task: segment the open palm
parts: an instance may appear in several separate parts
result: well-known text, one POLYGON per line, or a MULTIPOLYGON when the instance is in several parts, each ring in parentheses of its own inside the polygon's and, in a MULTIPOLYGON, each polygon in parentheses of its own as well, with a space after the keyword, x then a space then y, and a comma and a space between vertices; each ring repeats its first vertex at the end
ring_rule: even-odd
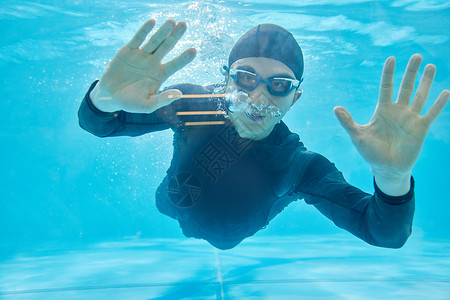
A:
POLYGON ((391 57, 386 60, 383 71, 380 87, 380 93, 378 103, 373 116, 368 124, 363 126, 356 124, 350 114, 343 107, 335 107, 334 111, 343 127, 347 130, 355 146, 361 155, 371 166, 374 173, 381 172, 401 175, 410 174, 413 167, 418 158, 428 131, 431 125, 441 112, 449 100, 450 93, 447 89, 442 92, 428 112, 424 115, 420 115, 427 98, 436 70, 435 66, 430 64, 425 67, 422 79, 411 103, 410 99, 412 95, 416 76, 422 60, 421 56, 417 54, 411 57, 402 82, 396 103, 392 101, 393 91, 393 78, 395 66, 395 58, 391 57))
POLYGON ((195 50, 190 48, 177 57, 164 64, 161 61, 176 44, 186 30, 186 25, 183 21, 177 24, 172 20, 166 21, 159 29, 144 45, 140 47, 155 24, 155 20, 150 20, 143 25, 128 44, 121 48, 106 68, 99 82, 91 95, 94 104, 103 111, 110 111, 122 110, 130 112, 150 113, 161 107, 169 104, 181 96, 181 92, 177 90, 171 90, 158 94, 159 89, 164 81, 174 73, 190 62, 195 56, 195 50))

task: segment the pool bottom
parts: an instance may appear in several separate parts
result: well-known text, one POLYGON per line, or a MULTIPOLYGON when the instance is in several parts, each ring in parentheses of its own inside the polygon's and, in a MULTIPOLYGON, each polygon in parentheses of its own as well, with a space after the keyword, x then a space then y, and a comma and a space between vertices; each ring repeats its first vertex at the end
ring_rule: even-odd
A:
POLYGON ((403 248, 396 250, 373 247, 346 235, 333 236, 267 237, 251 238, 232 250, 220 251, 199 240, 134 240, 117 243, 101 243, 83 251, 48 252, 49 255, 30 257, 22 256, 0 264, 0 295, 2 299, 182 299, 370 299, 447 299, 450 292, 450 242, 436 242, 411 239, 403 248))

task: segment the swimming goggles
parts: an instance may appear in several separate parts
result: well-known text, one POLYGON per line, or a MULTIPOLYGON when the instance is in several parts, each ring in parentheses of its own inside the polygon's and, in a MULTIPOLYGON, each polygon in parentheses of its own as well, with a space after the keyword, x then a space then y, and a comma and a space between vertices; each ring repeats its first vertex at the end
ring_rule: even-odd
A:
POLYGON ((276 77, 265 79, 254 73, 246 70, 238 69, 231 69, 224 65, 223 68, 240 88, 248 91, 252 91, 261 83, 266 84, 270 93, 275 96, 284 96, 289 94, 293 90, 299 88, 300 84, 303 79, 299 80, 288 78, 276 77))

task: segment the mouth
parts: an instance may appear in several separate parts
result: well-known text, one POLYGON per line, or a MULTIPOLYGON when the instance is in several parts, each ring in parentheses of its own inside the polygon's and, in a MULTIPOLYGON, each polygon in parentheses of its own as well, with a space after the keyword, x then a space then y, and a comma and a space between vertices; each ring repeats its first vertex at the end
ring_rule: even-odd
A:
POLYGON ((250 114, 252 113, 245 112, 248 117, 253 121, 257 122, 262 120, 266 117, 265 116, 250 114))

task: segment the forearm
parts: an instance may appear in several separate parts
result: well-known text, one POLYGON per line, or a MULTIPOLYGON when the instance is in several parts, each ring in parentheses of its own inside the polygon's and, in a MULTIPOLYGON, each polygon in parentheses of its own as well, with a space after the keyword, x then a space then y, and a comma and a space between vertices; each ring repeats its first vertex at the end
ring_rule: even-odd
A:
POLYGON ((372 245, 381 247, 392 248, 401 248, 407 240, 411 233, 413 215, 414 213, 414 195, 412 190, 406 195, 399 197, 392 197, 383 193, 378 191, 372 196, 357 189, 349 186, 343 190, 339 190, 335 188, 327 195, 306 195, 305 202, 309 204, 313 204, 319 211, 331 220, 339 227, 346 230, 359 238, 372 245))
POLYGON ((92 102, 90 98, 90 93, 92 92, 98 80, 91 85, 82 102, 79 108, 78 113, 79 123, 80 127, 96 136, 101 137, 105 137, 109 136, 118 130, 121 125, 118 117, 118 113, 106 112, 99 110, 92 102))
POLYGON ((305 195, 305 202, 313 205, 323 214, 334 222, 337 226, 346 230, 370 244, 382 247, 399 248, 405 243, 411 232, 412 222, 414 211, 414 190, 413 181, 410 176, 410 188, 402 196, 394 197, 385 193, 375 184, 375 195, 370 195, 347 183, 340 172, 329 162, 322 158, 312 162, 297 187, 297 191, 305 195))
POLYGON ((78 113, 80 127, 93 134, 99 137, 122 136, 137 136, 151 132, 158 131, 170 128, 174 122, 171 122, 171 118, 174 114, 172 107, 164 107, 157 111, 151 114, 130 113, 122 111, 110 112, 106 112, 102 111, 95 106, 90 96, 97 82, 94 82, 89 89, 84 98, 80 106, 78 113))
POLYGON ((386 194, 380 190, 376 182, 374 182, 375 188, 375 193, 367 209, 367 212, 365 217, 366 225, 369 229, 367 232, 371 244, 384 247, 394 248, 398 248, 402 247, 412 232, 412 222, 415 208, 414 185, 414 180, 410 176, 409 181, 410 188, 406 193, 401 196, 391 196, 386 194))

